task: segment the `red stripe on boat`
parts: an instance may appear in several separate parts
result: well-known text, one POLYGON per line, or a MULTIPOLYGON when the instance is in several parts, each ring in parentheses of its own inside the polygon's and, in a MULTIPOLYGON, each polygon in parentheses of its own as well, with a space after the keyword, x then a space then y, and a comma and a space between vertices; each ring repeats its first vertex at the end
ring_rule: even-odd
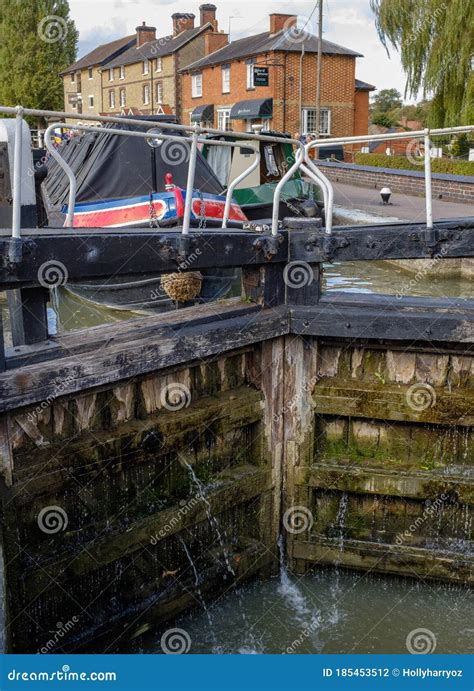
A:
MULTIPOLYGON (((225 205, 225 201, 204 199, 204 210, 206 218, 220 220, 223 218, 225 205)), ((239 206, 235 204, 231 204, 229 220, 240 221, 244 221, 248 220, 239 206)), ((193 199, 193 212, 198 219, 201 215, 201 205, 202 203, 200 199, 193 199)))
MULTIPOLYGON (((99 211, 83 212, 79 212, 75 213, 74 218, 73 227, 96 227, 125 226, 140 223, 149 223, 150 219, 150 206, 148 202, 132 206, 104 209, 99 211)), ((153 201, 153 208, 158 220, 165 214, 166 206, 162 200, 153 201)))

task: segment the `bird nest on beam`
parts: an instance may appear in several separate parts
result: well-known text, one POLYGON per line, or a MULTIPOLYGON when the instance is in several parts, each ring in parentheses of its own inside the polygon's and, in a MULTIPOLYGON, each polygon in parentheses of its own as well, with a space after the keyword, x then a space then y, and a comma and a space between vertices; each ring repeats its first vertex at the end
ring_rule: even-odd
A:
POLYGON ((164 291, 170 298, 178 302, 186 302, 195 298, 200 295, 202 284, 202 274, 199 272, 188 272, 184 273, 174 273, 165 275, 161 277, 161 284, 164 291))

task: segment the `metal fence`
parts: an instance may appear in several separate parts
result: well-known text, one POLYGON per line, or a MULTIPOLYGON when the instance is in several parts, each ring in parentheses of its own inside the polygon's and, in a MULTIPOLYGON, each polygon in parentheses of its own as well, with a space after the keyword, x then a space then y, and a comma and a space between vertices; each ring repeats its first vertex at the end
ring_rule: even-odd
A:
MULTIPOLYGON (((66 226, 72 228, 77 187, 75 175, 52 142, 53 132, 58 128, 145 138, 150 142, 154 140, 189 141, 190 151, 182 232, 185 236, 190 233, 190 224, 197 152, 199 143, 232 147, 240 146, 239 142, 259 141, 290 144, 295 148, 295 160, 279 181, 274 192, 271 234, 277 236, 279 225, 279 206, 284 185, 298 171, 307 176, 313 184, 320 188, 323 196, 325 213, 325 233, 332 234, 334 193, 332 184, 317 166, 310 154, 312 150, 339 145, 349 145, 370 142, 421 138, 424 142, 424 161, 426 208, 426 225, 428 229, 433 228, 431 177, 431 136, 474 132, 474 126, 464 126, 386 134, 381 134, 325 139, 316 139, 304 145, 297 139, 245 132, 231 132, 234 141, 227 141, 207 139, 204 135, 229 136, 229 132, 195 125, 188 126, 165 122, 127 118, 125 123, 147 129, 146 133, 112 128, 102 129, 101 123, 124 124, 124 117, 81 115, 81 119, 100 124, 92 125, 66 124, 65 120, 78 118, 74 113, 0 106, 0 113, 15 116, 16 122, 14 152, 14 161, 21 161, 22 151, 22 126, 24 116, 55 118, 56 122, 48 127, 44 136, 45 144, 51 155, 63 169, 69 180, 69 199, 66 226), (181 132, 183 136, 167 134, 167 130, 181 132)), ((21 167, 14 164, 13 192, 12 238, 21 238, 21 167)), ((243 180, 258 166, 260 159, 259 149, 250 146, 257 156, 250 166, 231 182, 227 190, 222 229, 226 228, 232 201, 232 195, 237 185, 243 180)))

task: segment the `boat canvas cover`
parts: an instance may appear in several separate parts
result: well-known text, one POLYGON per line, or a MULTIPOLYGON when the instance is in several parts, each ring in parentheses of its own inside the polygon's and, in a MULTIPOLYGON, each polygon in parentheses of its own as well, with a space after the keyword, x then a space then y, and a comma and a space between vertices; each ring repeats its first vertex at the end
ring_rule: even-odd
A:
MULTIPOLYGON (((165 140, 156 148, 152 148, 145 138, 130 137, 106 132, 111 128, 135 131, 145 131, 147 129, 125 123, 119 125, 114 124, 103 127, 104 133, 88 132, 82 135, 73 137, 60 146, 59 151, 76 175, 77 183, 76 202, 127 198, 146 195, 153 191, 153 176, 152 165, 156 170, 156 192, 165 192, 165 174, 172 173, 173 183, 179 187, 186 188, 191 143, 186 141, 180 142, 165 140)), ((52 157, 47 163, 48 173, 43 185, 43 190, 48 206, 58 209, 68 204, 69 179, 52 157)), ((198 150, 194 185, 195 189, 213 194, 222 194, 223 188, 212 169, 198 150)), ((182 132, 167 129, 166 133, 175 136, 182 136, 182 132)), ((152 131, 156 132, 155 124, 152 131)))

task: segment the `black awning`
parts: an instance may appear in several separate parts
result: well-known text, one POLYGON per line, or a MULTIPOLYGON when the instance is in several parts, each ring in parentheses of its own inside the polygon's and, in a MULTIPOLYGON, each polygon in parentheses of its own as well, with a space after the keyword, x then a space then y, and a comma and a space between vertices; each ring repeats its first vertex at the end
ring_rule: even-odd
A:
POLYGON ((211 104, 207 104, 205 105, 198 106, 192 111, 191 118, 191 123, 208 122, 214 122, 214 106, 211 104))
POLYGON ((273 113, 273 98, 267 99, 257 99, 240 101, 231 108, 230 119, 245 119, 268 118, 272 117, 273 113))

